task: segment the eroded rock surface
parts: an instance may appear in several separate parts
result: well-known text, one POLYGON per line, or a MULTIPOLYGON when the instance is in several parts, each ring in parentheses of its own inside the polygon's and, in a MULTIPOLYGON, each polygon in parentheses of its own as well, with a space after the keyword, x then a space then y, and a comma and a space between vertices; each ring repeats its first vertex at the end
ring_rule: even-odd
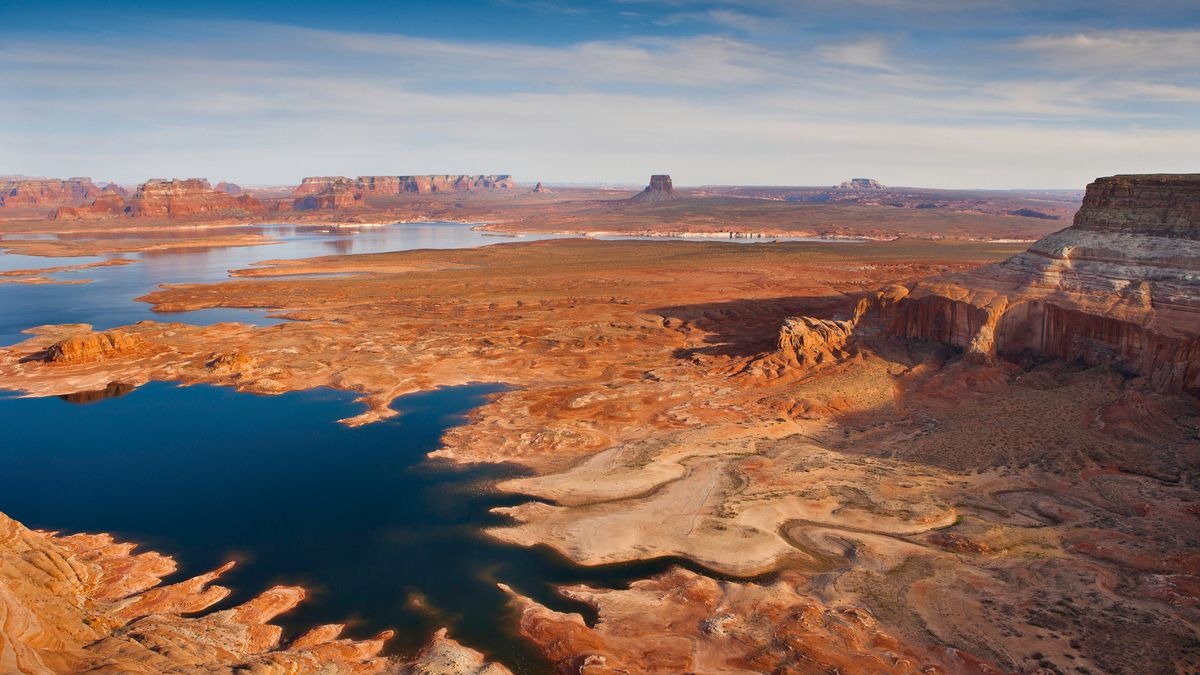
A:
POLYGON ((673 184, 670 175, 661 174, 659 175, 651 175, 649 184, 643 191, 629 200, 632 203, 638 203, 670 201, 678 198, 673 189, 673 184))
POLYGON ((899 307, 879 290, 1001 259, 995 247, 921 243, 730 246, 719 244, 564 240, 455 251, 420 251, 275 263, 272 276, 161 289, 148 298, 162 311, 228 306, 273 308, 293 321, 269 327, 144 322, 127 328, 161 349, 148 359, 57 365, 28 358, 64 336, 49 328, 0 353, 0 377, 30 393, 57 394, 149 379, 221 383, 264 394, 326 385, 358 392, 367 410, 347 423, 366 423, 390 413, 393 398, 413 391, 486 379, 512 385, 447 433, 438 456, 461 462, 515 461, 534 473, 499 485, 530 499, 503 511, 515 520, 487 534, 513 543, 548 546, 581 565, 676 557, 690 572, 657 575, 628 589, 569 589, 600 612, 597 626, 521 604, 530 635, 565 667, 653 672, 755 672, 777 665, 782 672, 927 667, 934 671, 1187 672, 1200 666, 1195 474, 1200 463, 1200 411, 1194 398, 1165 393, 1101 367, 1053 362, 1025 370, 1002 362, 973 365, 939 343, 903 340, 875 332, 899 307), (780 325, 789 316, 857 318, 852 338, 818 368, 786 364, 779 349, 780 325), (316 269, 342 277, 293 276, 316 269), (653 654, 636 648, 636 639, 659 647, 653 654))
POLYGON ((367 205, 368 200, 407 194, 424 194, 489 190, 507 190, 516 186, 510 175, 416 175, 412 176, 361 176, 355 179, 344 177, 307 177, 291 194, 292 208, 299 210, 347 209, 367 205))
POLYGON ((8 178, 0 179, 0 207, 55 207, 85 203, 98 197, 103 190, 86 177, 74 177, 65 179, 33 178, 8 178))
POLYGON ((242 604, 216 612, 209 609, 229 596, 230 590, 215 583, 235 564, 231 562, 213 571, 174 584, 161 585, 162 578, 176 571, 174 560, 153 552, 136 552, 133 544, 115 542, 109 535, 61 535, 32 531, 0 512, 0 672, 37 675, 71 673, 171 673, 186 674, 223 673, 299 674, 426 673, 504 675, 508 669, 486 662, 480 654, 450 641, 443 630, 415 660, 403 661, 379 655, 392 631, 365 640, 343 639, 341 623, 319 626, 284 644, 281 629, 270 621, 303 601, 306 592, 299 587, 277 586, 242 604))
POLYGON ((142 337, 119 330, 111 330, 100 332, 85 332, 65 338, 49 346, 46 351, 46 360, 55 363, 77 363, 133 356, 148 353, 152 346, 142 337))
POLYGON ((139 218, 164 218, 169 219, 202 217, 243 216, 266 213, 268 208, 252 196, 229 192, 227 183, 225 189, 214 189, 206 179, 194 179, 176 180, 153 179, 139 185, 134 195, 129 200, 114 192, 107 193, 98 197, 87 206, 58 208, 53 217, 59 220, 82 220, 123 216, 139 218))
POLYGON ((1029 250, 1004 262, 962 274, 934 278, 917 284, 902 305, 892 330, 897 335, 934 340, 962 348, 970 358, 986 361, 999 356, 1019 359, 1022 355, 1080 361, 1090 364, 1112 363, 1127 373, 1144 376, 1162 391, 1200 391, 1200 174, 1181 175, 1115 176, 1091 183, 1073 226, 1039 240, 1029 250))

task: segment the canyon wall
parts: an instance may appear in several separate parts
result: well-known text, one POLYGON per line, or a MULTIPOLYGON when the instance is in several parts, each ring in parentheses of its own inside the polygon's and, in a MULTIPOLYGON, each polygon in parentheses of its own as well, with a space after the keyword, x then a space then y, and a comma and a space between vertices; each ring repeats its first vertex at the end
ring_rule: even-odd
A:
POLYGON ((74 207, 61 207, 54 211, 52 218, 63 220, 101 219, 121 216, 155 218, 183 218, 199 216, 241 216, 265 213, 268 209, 266 205, 254 198, 244 194, 232 195, 228 184, 222 183, 220 189, 214 189, 206 179, 193 178, 172 180, 152 179, 138 186, 134 195, 127 199, 117 192, 107 192, 98 196, 89 205, 74 207))
POLYGON ((65 179, 53 179, 14 177, 0 179, 0 207, 52 207, 83 204, 95 199, 102 193, 102 188, 94 184, 89 177, 76 177, 65 179))
POLYGON ((372 197, 384 197, 405 194, 423 194, 485 190, 506 190, 516 186, 510 175, 412 175, 408 176, 361 176, 355 179, 337 176, 317 177, 307 177, 291 194, 293 208, 302 210, 351 208, 372 197))
POLYGON ((1132 175, 1101 178, 1090 185, 1072 226, 1041 239, 1024 252, 1002 263, 962 274, 943 276, 917 283, 899 308, 889 331, 899 336, 932 340, 962 348, 969 359, 986 361, 999 357, 1019 358, 1027 356, 1112 364, 1127 374, 1147 377, 1156 390, 1200 392, 1200 175, 1132 175))

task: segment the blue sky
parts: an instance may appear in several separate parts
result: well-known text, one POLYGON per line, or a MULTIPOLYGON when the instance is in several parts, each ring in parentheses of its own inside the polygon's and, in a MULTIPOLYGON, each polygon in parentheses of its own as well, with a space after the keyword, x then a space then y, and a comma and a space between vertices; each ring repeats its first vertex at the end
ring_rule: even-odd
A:
POLYGON ((323 3, 0 2, 0 172, 138 182, 149 177, 201 176, 250 184, 286 183, 323 174, 512 173, 521 181, 641 183, 649 173, 670 172, 678 184, 832 184, 852 176, 872 176, 888 184, 951 187, 1080 187, 1095 176, 1121 172, 1200 171, 1200 3, 1171 0, 1156 3, 947 0, 617 0, 571 3, 554 0, 462 0, 458 2, 323 3))

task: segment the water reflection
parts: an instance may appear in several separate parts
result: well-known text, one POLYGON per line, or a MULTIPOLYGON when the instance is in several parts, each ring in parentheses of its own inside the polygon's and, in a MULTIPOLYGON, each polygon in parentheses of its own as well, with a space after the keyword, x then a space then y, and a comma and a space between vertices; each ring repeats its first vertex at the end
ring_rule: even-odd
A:
MULTIPOLYGON (((249 267, 262 260, 395 251, 428 248, 467 248, 497 243, 497 239, 472 229, 472 225, 453 223, 400 223, 384 226, 336 228, 325 226, 267 225, 220 229, 220 233, 259 233, 276 241, 266 245, 167 249, 125 255, 139 261, 135 264, 94 268, 47 275, 56 280, 91 279, 91 283, 79 285, 30 285, 0 284, 0 345, 10 345, 28 338, 25 329, 46 324, 88 323, 102 330, 150 319, 204 324, 231 320, 265 326, 278 322, 261 309, 213 308, 178 314, 155 314, 148 304, 133 301, 167 283, 211 283, 227 280, 231 270, 249 267)), ((0 270, 42 268, 99 261, 103 257, 57 258, 10 254, 0 255, 0 270)), ((155 231, 151 232, 85 233, 89 238, 195 237, 195 231, 155 231)), ((556 235, 530 235, 527 240, 551 238, 556 235)), ((86 236, 74 233, 61 235, 64 239, 86 236)))

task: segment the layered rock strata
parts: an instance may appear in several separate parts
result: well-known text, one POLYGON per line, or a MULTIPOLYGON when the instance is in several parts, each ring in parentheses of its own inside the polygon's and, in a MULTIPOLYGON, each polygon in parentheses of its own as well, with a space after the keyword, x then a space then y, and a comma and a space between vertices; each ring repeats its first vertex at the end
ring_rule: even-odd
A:
POLYGON ((1089 185, 1084 202, 1071 227, 1045 237, 1025 252, 996 265, 919 282, 901 305, 891 331, 897 335, 938 341, 963 349, 968 358, 979 361, 1027 356, 1080 361, 1089 364, 1111 363, 1128 374, 1147 377, 1154 388, 1163 391, 1200 391, 1200 174, 1183 175, 1137 175, 1102 178, 1089 185))
POLYGON ((402 194, 423 194, 485 190, 507 190, 516 186, 510 175, 412 175, 408 176, 361 176, 355 179, 344 177, 307 177, 291 194, 293 208, 300 210, 333 209, 351 208, 368 198, 394 196, 402 194))
POLYGON ((152 347, 140 336, 117 330, 102 332, 87 332, 71 336, 52 344, 46 351, 46 361, 58 363, 75 363, 133 356, 150 352, 152 347))
POLYGON ((75 177, 66 179, 28 178, 9 178, 0 180, 0 207, 36 207, 41 206, 52 207, 85 203, 101 195, 102 189, 94 184, 89 177, 75 177))
POLYGON ((261 201, 244 194, 235 196, 226 189, 214 189, 206 179, 194 179, 176 180, 153 179, 139 185, 133 197, 126 199, 116 192, 110 192, 99 196, 88 205, 79 207, 61 207, 54 212, 53 217, 59 220, 82 220, 121 216, 151 218, 172 218, 241 216, 265 213, 268 209, 261 201))

